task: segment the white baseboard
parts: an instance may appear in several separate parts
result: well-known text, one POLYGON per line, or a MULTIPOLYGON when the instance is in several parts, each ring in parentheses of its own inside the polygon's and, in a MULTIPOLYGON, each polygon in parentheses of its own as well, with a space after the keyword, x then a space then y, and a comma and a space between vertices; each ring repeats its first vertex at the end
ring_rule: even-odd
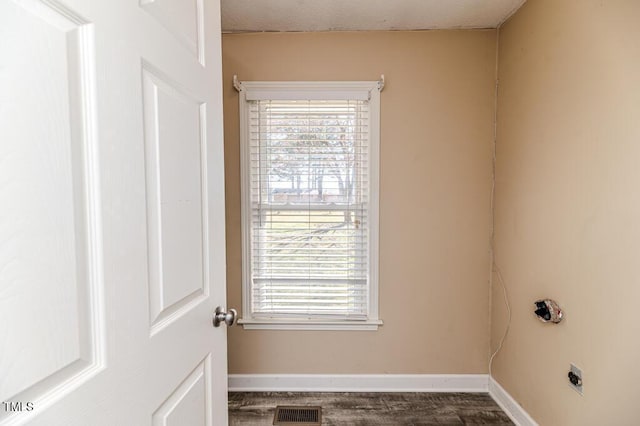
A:
POLYGON ((539 426, 533 419, 507 392, 493 377, 489 377, 489 394, 517 426, 539 426))
POLYGON ((229 390, 240 392, 258 392, 279 391, 302 392, 471 392, 488 392, 488 375, 482 374, 367 374, 360 375, 342 374, 331 375, 314 374, 229 374, 229 390))

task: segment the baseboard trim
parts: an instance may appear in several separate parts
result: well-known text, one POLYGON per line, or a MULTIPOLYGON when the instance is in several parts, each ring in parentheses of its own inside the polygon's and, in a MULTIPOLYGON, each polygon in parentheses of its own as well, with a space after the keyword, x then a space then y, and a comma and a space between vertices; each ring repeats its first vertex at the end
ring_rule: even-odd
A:
POLYGON ((229 390, 239 392, 258 392, 279 391, 302 392, 467 392, 471 393, 488 392, 488 374, 370 374, 356 375, 342 374, 332 375, 310 374, 229 374, 229 390))
POLYGON ((539 426, 533 419, 503 387, 491 376, 488 383, 489 389, 489 394, 517 426, 539 426))

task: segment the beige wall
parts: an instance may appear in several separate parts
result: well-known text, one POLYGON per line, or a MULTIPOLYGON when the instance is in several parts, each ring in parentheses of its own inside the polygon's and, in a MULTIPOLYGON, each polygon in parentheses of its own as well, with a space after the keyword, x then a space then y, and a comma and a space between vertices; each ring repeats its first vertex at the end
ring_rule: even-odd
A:
MULTIPOLYGON (((497 164, 496 257, 509 291, 513 316, 510 333, 493 369, 496 378, 541 425, 640 425, 640 226, 640 1, 529 0, 500 31, 497 164), (557 326, 539 323, 532 314, 534 299, 546 296, 556 298, 566 311, 566 320, 557 326), (568 388, 566 374, 571 361, 584 369, 584 397, 568 388)), ((492 342, 494 347, 503 329, 505 312, 499 287, 494 284, 492 342)))
POLYGON ((223 46, 228 272, 228 305, 241 307, 241 270, 238 94, 231 88, 232 75, 237 74, 241 80, 377 80, 383 72, 388 80, 381 97, 380 312, 385 325, 375 332, 269 331, 247 331, 238 326, 229 330, 229 373, 486 373, 489 337, 489 266, 488 249, 490 216, 489 195, 491 191, 496 31, 433 31, 429 32, 395 32, 248 34, 224 35, 223 46))

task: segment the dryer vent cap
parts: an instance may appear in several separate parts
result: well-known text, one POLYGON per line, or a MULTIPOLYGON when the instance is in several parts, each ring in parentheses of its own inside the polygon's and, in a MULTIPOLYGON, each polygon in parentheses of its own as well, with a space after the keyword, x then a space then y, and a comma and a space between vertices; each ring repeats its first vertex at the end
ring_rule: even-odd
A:
POLYGON ((562 311, 559 306, 556 302, 550 299, 542 299, 535 302, 535 306, 536 308, 534 312, 537 316, 542 322, 546 322, 557 323, 561 322, 563 315, 562 311))

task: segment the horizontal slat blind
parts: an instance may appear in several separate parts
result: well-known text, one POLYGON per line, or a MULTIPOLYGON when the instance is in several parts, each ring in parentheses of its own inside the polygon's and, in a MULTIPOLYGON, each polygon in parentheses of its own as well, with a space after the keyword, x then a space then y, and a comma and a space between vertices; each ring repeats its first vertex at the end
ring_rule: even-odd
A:
POLYGON ((297 101, 259 100, 249 102, 249 150, 251 221, 251 304, 253 317, 274 317, 317 316, 356 319, 365 319, 368 313, 368 272, 369 204, 368 167, 369 116, 367 100, 297 101))

